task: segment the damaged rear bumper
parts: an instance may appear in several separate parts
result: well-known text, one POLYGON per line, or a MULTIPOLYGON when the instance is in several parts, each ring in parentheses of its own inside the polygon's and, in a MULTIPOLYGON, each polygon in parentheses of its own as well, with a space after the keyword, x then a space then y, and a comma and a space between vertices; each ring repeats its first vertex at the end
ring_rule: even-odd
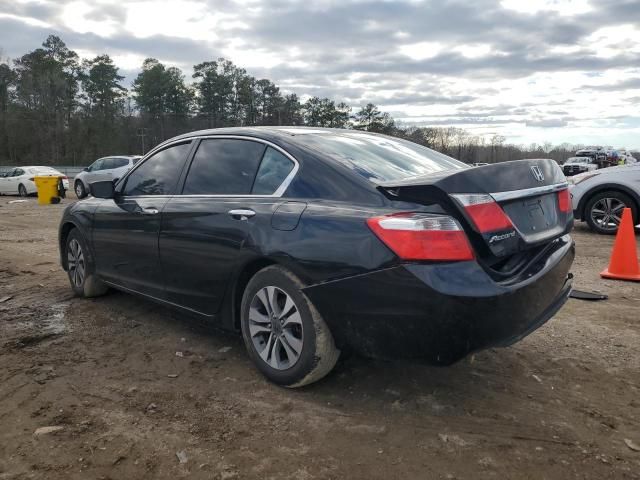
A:
POLYGON ((574 256, 574 244, 568 234, 557 240, 546 256, 531 265, 508 283, 494 281, 475 261, 428 264, 411 263, 352 277, 310 286, 304 290, 327 322, 339 347, 348 347, 365 356, 391 358, 404 357, 423 358, 432 363, 444 365, 450 364, 477 350, 498 346, 507 346, 519 340, 543 324, 556 313, 567 300, 571 289, 571 276, 569 272, 574 256))

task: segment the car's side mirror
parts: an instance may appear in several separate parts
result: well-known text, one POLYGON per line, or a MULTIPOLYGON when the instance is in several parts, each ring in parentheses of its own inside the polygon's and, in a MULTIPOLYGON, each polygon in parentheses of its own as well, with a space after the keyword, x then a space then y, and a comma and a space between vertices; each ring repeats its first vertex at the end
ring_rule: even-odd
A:
POLYGON ((89 171, 89 167, 85 167, 84 166, 83 171, 88 172, 89 171))
POLYGON ((110 179, 105 181, 101 181, 93 182, 89 184, 89 188, 92 195, 97 198, 110 199, 115 197, 115 191, 114 184, 110 179))

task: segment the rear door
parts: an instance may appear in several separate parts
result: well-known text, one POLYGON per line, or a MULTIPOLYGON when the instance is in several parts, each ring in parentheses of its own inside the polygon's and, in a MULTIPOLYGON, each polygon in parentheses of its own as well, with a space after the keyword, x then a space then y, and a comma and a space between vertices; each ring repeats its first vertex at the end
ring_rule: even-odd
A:
POLYGON ((158 298, 164 298, 164 284, 159 261, 158 238, 160 227, 161 212, 177 186, 192 142, 188 141, 169 146, 155 153, 138 166, 125 180, 115 198, 102 200, 94 213, 93 241, 97 271, 99 275, 108 281, 135 291, 158 298))
POLYGON ((282 151, 256 140, 237 138, 209 138, 201 140, 188 171, 181 194, 171 198, 163 211, 160 238, 160 253, 168 297, 170 301, 208 315, 218 312, 232 273, 242 261, 243 249, 255 225, 268 225, 280 193, 278 189, 292 172, 296 163, 282 151))
POLYGON ((111 167, 110 174, 111 180, 116 181, 123 177, 127 172, 129 168, 129 159, 124 157, 115 157, 111 160, 113 162, 111 167))

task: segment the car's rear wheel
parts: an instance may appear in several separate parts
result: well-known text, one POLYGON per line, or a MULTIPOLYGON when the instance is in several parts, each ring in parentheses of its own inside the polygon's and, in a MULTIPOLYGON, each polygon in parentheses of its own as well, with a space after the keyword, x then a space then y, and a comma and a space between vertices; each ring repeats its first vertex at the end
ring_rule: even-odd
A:
POLYGON ((102 295, 106 293, 108 288, 105 284, 96 278, 94 271, 94 266, 90 259, 86 245, 82 236, 77 229, 73 229, 67 237, 65 250, 67 267, 67 271, 70 283, 75 295, 88 298, 102 295))
POLYGON ((587 222, 591 229, 600 234, 615 234, 620 224, 624 208, 627 207, 631 209, 634 222, 638 219, 638 213, 636 204, 629 196, 623 193, 615 191, 605 191, 597 194, 590 198, 585 206, 585 217, 587 222))
POLYGON ((23 184, 19 184, 18 191, 20 197, 24 197, 28 196, 28 193, 25 186, 23 184))
POLYGON ((298 387, 318 381, 330 372, 337 362, 340 352, 336 347, 329 328, 311 302, 301 290, 303 284, 297 277, 287 270, 278 266, 270 266, 258 272, 249 282, 244 292, 241 307, 241 328, 246 347, 250 357, 258 369, 272 382, 287 387, 298 387))
POLYGON ((85 187, 81 180, 79 180, 75 182, 74 190, 77 197, 79 199, 86 198, 87 194, 85 187))

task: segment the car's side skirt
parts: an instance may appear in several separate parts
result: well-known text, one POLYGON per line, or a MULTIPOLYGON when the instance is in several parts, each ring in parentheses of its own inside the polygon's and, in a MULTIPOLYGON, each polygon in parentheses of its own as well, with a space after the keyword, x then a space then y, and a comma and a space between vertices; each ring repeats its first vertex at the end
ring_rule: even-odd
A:
POLYGON ((209 319, 213 319, 217 317, 214 313, 213 315, 206 314, 197 310, 181 305, 135 290, 107 280, 101 279, 104 283, 111 287, 122 291, 128 293, 143 297, 153 301, 170 307, 179 309, 195 315, 209 319))

